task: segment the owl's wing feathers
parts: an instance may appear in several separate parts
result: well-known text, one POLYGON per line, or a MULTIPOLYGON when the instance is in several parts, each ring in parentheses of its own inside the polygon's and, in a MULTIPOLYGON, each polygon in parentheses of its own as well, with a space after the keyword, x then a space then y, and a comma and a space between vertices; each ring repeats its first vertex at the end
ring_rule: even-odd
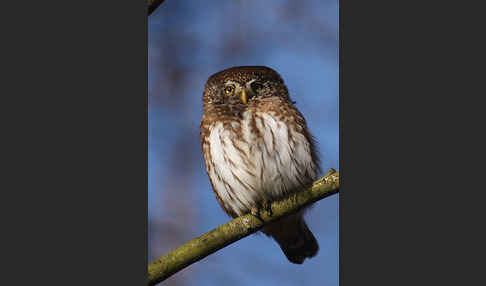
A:
MULTIPOLYGON (((307 127, 305 119, 299 111, 291 102, 280 97, 269 97, 261 100, 255 104, 254 109, 255 114, 263 113, 267 124, 274 125, 270 131, 273 133, 278 133, 281 135, 271 139, 279 140, 278 147, 273 149, 276 157, 287 157, 283 153, 288 152, 288 156, 292 163, 287 165, 287 172, 282 177, 287 178, 287 184, 296 190, 299 190, 311 183, 320 172, 319 160, 315 145, 315 142, 307 127), (294 168, 295 172, 288 172, 294 168), (288 134, 281 134, 285 132, 288 134)), ((319 249, 317 241, 312 233, 307 226, 303 218, 303 213, 302 211, 262 228, 262 232, 274 238, 279 245, 286 256, 291 263, 301 264, 306 259, 316 255, 319 249)), ((279 185, 275 181, 273 185, 279 185)), ((265 145, 270 145, 268 141, 265 145)))
MULTIPOLYGON (((270 129, 271 133, 280 132, 281 136, 276 136, 278 141, 288 141, 281 144, 287 144, 290 152, 291 158, 300 168, 301 173, 300 177, 303 181, 303 185, 298 188, 303 187, 313 181, 321 173, 319 156, 315 140, 308 129, 306 121, 300 111, 287 99, 277 96, 262 98, 249 107, 256 115, 263 114, 269 119, 265 123, 275 123, 270 129), (298 158, 306 162, 295 162, 298 158), (310 159, 306 157, 310 155, 310 159), (283 131, 287 134, 282 134, 283 131)), ((281 151, 273 149, 276 152, 281 151)))

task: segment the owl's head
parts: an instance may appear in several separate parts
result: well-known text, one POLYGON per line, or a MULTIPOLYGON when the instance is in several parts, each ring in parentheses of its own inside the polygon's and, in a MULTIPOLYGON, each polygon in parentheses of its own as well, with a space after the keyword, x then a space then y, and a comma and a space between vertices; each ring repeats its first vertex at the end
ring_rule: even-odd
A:
POLYGON ((267 97, 278 96, 289 100, 288 90, 280 76, 277 72, 270 68, 263 66, 240 66, 223 70, 210 76, 206 84, 203 96, 203 103, 205 106, 215 104, 246 105, 255 100, 267 97))

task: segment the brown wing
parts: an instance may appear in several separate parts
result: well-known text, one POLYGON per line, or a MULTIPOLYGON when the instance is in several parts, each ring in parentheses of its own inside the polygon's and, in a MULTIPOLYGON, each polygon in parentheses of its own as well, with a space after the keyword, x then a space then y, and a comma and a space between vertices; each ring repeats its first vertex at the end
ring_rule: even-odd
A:
MULTIPOLYGON (((304 135, 310 145, 311 156, 313 161, 317 167, 317 174, 321 173, 319 155, 317 149, 316 141, 309 130, 305 119, 301 113, 292 102, 284 98, 278 96, 257 99, 250 103, 249 108, 256 112, 264 112, 276 117, 277 119, 282 121, 289 126, 293 126, 296 130, 304 135)), ((289 130, 288 136, 289 140, 294 140, 289 130)), ((314 180, 317 178, 312 178, 310 179, 314 180)))

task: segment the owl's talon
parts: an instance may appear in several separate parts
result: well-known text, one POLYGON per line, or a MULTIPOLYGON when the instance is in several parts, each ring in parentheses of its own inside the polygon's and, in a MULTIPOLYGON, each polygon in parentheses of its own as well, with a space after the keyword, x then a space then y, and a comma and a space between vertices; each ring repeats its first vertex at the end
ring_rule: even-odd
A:
POLYGON ((259 213, 258 208, 254 207, 252 207, 251 210, 251 214, 255 216, 260 214, 259 213))
POLYGON ((259 211, 260 210, 256 207, 252 207, 251 210, 251 215, 252 215, 261 221, 264 222, 264 221, 261 217, 259 211))
POLYGON ((272 216, 273 214, 273 212, 271 206, 271 202, 266 200, 264 200, 262 204, 263 208, 263 209, 267 211, 269 216, 272 216))

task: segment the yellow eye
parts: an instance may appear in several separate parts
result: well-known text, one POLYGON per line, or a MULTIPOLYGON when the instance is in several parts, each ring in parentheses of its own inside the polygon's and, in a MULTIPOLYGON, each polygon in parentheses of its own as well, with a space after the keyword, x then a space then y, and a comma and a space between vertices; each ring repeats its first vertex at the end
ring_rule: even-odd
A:
POLYGON ((226 95, 227 94, 231 94, 233 92, 234 88, 232 86, 228 86, 224 89, 226 95))

